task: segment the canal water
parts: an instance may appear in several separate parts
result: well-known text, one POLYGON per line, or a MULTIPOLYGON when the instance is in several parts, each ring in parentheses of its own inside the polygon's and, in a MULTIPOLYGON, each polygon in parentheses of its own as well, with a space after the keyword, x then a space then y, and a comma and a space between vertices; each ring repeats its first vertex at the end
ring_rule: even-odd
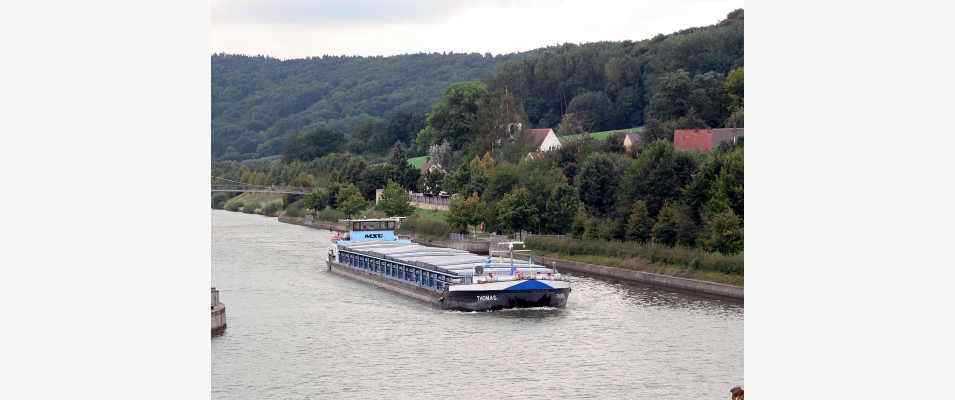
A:
POLYGON ((740 303, 573 275, 573 290, 566 308, 470 313, 447 311, 327 272, 324 264, 331 232, 277 222, 275 218, 213 210, 212 223, 213 282, 227 308, 228 327, 222 336, 212 338, 212 387, 214 399, 488 399, 492 398, 689 399, 728 399, 730 387, 743 385, 743 307, 740 303))

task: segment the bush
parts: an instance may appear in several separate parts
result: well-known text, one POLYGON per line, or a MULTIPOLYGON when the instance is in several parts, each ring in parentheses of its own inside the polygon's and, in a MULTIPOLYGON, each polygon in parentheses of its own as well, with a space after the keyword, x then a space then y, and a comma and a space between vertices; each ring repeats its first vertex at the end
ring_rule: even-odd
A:
POLYGON ((285 211, 285 215, 292 217, 304 217, 305 213, 303 209, 303 202, 300 198, 300 200, 295 201, 288 205, 285 211))
POLYGON ((254 213, 258 209, 258 205, 253 203, 251 204, 247 204, 242 207, 242 212, 245 213, 250 214, 254 213))
POLYGON ((214 209, 223 209, 223 207, 230 197, 225 193, 220 192, 214 194, 211 199, 211 207, 214 209))
POLYGON ((244 204, 240 201, 235 201, 237 202, 231 202, 233 203, 227 205, 226 208, 229 211, 239 211, 243 208, 244 204))
POLYGON ((323 221, 333 222, 337 222, 347 217, 344 212, 339 210, 328 207, 325 208, 315 214, 317 219, 323 221))
POLYGON ((671 247, 633 242, 625 242, 602 240, 579 240, 532 236, 525 240, 527 248, 548 252, 570 255, 592 255, 622 258, 641 257, 651 262, 690 267, 696 270, 711 271, 741 275, 743 274, 743 254, 727 255, 683 247, 671 247))
POLYGON ((451 230, 449 225, 446 222, 433 220, 417 215, 413 215, 401 223, 400 232, 405 233, 414 233, 420 235, 424 235, 436 237, 446 237, 451 230))
POLYGON ((273 217, 276 216, 281 209, 281 203, 275 202, 271 202, 266 205, 262 210, 262 214, 273 217))

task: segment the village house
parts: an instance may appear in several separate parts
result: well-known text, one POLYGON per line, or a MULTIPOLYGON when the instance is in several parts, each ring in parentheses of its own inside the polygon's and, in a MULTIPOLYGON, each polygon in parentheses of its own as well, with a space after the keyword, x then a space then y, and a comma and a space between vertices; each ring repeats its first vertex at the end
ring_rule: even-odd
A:
MULTIPOLYGON (((533 152, 542 153, 561 148, 561 143, 553 129, 547 128, 540 128, 536 129, 527 129, 524 134, 527 135, 528 141, 535 151, 533 152)), ((534 153, 532 152, 529 156, 534 153)))
POLYGON ((631 132, 624 135, 623 144, 624 147, 628 153, 632 153, 637 147, 640 143, 640 132, 631 132))
POLYGON ((743 137, 743 128, 722 128, 716 129, 700 128, 694 129, 676 129, 674 132, 674 148, 685 151, 691 150, 704 152, 709 151, 717 147, 722 143, 735 143, 737 139, 743 137))

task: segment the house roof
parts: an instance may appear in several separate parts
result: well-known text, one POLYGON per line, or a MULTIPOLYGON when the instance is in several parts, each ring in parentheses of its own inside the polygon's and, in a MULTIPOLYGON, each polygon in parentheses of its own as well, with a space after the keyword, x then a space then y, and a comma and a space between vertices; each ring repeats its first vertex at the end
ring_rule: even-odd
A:
POLYGON ((539 148, 546 138, 553 130, 549 128, 537 128, 533 129, 527 129, 525 132, 527 135, 529 143, 535 148, 539 148))

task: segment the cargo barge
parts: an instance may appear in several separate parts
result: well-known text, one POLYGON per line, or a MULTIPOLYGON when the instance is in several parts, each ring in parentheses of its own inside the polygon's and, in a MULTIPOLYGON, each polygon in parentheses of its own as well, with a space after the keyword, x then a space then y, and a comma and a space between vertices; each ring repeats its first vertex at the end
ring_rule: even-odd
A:
POLYGON ((468 311, 484 311, 514 308, 547 307, 564 307, 571 291, 569 280, 554 269, 535 264, 530 256, 526 261, 514 259, 514 253, 524 252, 521 242, 506 242, 498 244, 486 257, 460 250, 425 246, 398 237, 395 233, 400 220, 396 218, 381 219, 345 220, 348 231, 332 239, 336 246, 329 250, 327 263, 329 271, 434 304, 444 309, 468 311))

